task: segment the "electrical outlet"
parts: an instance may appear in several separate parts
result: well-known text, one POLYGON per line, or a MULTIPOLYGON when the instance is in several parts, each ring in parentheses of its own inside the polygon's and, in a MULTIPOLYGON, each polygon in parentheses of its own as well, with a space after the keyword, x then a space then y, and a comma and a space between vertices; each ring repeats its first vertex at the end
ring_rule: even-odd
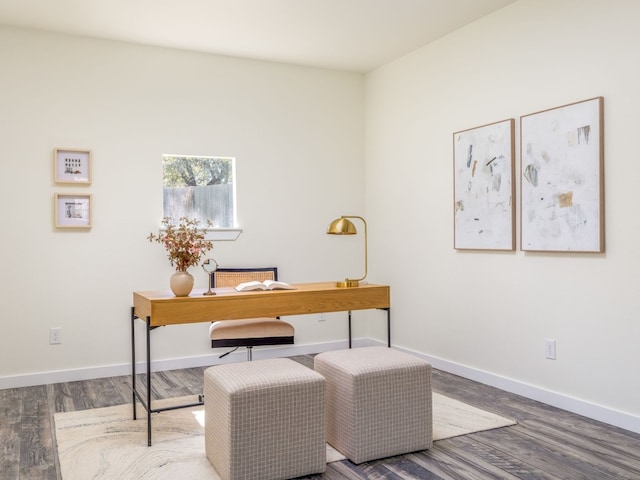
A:
POLYGON ((319 318, 318 321, 321 322, 327 321, 326 320, 326 313, 323 312, 319 314, 319 318))
POLYGON ((49 343, 52 345, 57 344, 61 344, 62 342, 62 328, 58 327, 54 327, 56 328, 50 328, 49 335, 49 343))
POLYGON ((545 341, 545 358, 547 359, 556 360, 556 341, 554 340, 548 339, 546 340, 545 341))

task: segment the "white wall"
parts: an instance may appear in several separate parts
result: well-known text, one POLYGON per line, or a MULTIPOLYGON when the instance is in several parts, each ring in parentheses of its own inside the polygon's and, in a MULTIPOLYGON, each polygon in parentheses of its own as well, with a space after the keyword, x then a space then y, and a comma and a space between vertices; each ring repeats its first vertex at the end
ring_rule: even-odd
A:
MULTIPOLYGON (((622 425, 640 432, 640 386, 638 376, 640 333, 638 279, 640 264, 637 181, 640 176, 638 156, 638 112, 640 108, 640 71, 637 48, 640 43, 640 3, 633 0, 522 0, 369 74, 366 81, 367 214, 371 228, 371 256, 374 270, 383 271, 392 287, 393 344, 431 357, 443 366, 495 384, 509 385, 520 392, 536 390, 535 396, 550 403, 577 400, 588 415, 603 408, 622 425), (511 118, 516 118, 516 175, 520 175, 519 116, 598 96, 604 96, 605 140, 605 184, 606 254, 571 254, 463 252, 453 250, 453 132, 511 118), (557 361, 545 360, 544 339, 557 340, 557 361)), ((516 203, 519 230, 519 176, 516 203)))
MULTIPOLYGON (((166 289, 172 270, 161 246, 147 242, 147 234, 158 229, 162 213, 162 153, 235 156, 237 160, 238 217, 243 232, 236 242, 217 242, 211 254, 223 266, 277 265, 283 281, 300 282, 341 279, 351 270, 361 271, 358 245, 324 234, 329 221, 346 212, 364 213, 364 79, 362 75, 221 57, 0 27, 0 114, 1 148, 0 203, 3 207, 0 247, 2 254, 2 333, 0 337, 0 387, 39 381, 60 378, 42 373, 89 369, 92 376, 99 367, 124 366, 130 362, 130 309, 133 290, 166 289), (89 231, 57 231, 53 226, 53 192, 92 192, 94 197, 94 227, 89 231), (93 153, 93 184, 89 187, 54 185, 52 151, 57 147, 92 149, 93 153), (62 345, 49 346, 49 327, 62 327, 62 345)), ((207 324, 154 330, 154 358, 158 360, 211 355, 207 324)), ((344 315, 323 321, 295 318, 298 345, 345 340, 344 315)), ((205 287, 207 278, 202 270, 192 269, 198 287, 205 287)))

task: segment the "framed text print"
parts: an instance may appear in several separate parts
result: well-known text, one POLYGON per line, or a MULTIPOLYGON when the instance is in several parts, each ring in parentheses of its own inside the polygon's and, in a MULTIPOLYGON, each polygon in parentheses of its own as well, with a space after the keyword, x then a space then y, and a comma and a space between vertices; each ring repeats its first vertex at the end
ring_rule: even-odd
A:
POLYGON ((55 226, 58 228, 91 228, 92 220, 92 194, 68 194, 56 193, 54 197, 54 208, 55 226))
POLYGON ((515 213, 512 201, 514 195, 514 119, 510 119, 462 131, 453 134, 454 166, 454 249, 515 250, 515 232, 514 227, 515 213))
POLYGON ((521 117, 521 249, 525 251, 587 252, 604 252, 603 117, 603 96, 527 115, 521 117))
POLYGON ((66 149, 54 149, 54 182, 60 184, 91 184, 91 150, 66 149))

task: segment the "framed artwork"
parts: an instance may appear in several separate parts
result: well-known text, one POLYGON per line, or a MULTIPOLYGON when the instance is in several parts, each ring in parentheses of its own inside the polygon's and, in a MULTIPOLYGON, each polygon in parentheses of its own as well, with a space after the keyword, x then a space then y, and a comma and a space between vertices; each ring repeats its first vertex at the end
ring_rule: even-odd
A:
POLYGON ((68 194, 56 193, 54 197, 54 208, 55 226, 58 228, 91 228, 92 222, 92 194, 68 194))
POLYGON ((453 133, 454 169, 454 249, 505 250, 515 250, 515 211, 513 205, 514 191, 514 118, 453 133))
POLYGON ((603 111, 603 96, 527 115, 521 117, 521 250, 526 251, 585 252, 604 252, 603 111))
POLYGON ((54 151, 54 182, 60 184, 82 184, 86 185, 91 183, 91 150, 67 149, 60 149, 56 148, 54 151))

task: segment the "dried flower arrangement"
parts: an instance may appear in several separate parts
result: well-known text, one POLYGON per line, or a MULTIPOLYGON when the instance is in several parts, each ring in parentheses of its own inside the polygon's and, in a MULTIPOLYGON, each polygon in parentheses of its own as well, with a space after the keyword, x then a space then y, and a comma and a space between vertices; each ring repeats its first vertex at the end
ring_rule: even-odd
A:
MULTIPOLYGON (((151 232, 147 238, 151 242, 156 242, 164 245, 168 255, 171 265, 176 267, 176 271, 185 272, 189 267, 198 265, 201 258, 207 251, 213 248, 213 242, 205 240, 206 228, 201 228, 198 220, 185 217, 181 217, 177 225, 173 224, 169 217, 165 217, 162 221, 163 231, 158 235, 151 232)), ((212 226, 211 222, 207 220, 207 226, 212 226)))

